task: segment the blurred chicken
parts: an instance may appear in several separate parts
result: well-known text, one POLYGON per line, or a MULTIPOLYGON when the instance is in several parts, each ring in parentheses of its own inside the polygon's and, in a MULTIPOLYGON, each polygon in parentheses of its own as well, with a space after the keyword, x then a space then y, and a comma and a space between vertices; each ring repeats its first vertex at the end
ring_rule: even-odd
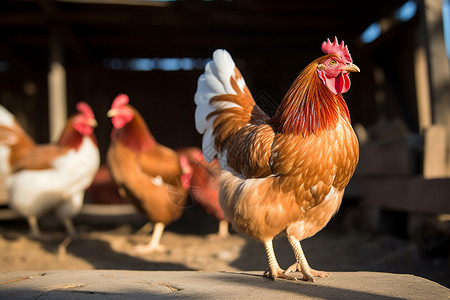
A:
POLYGON ((127 95, 121 94, 116 97, 107 115, 112 118, 113 129, 111 135, 111 143, 107 155, 107 162, 111 175, 118 186, 122 196, 128 199, 155 224, 151 240, 147 245, 136 247, 135 251, 141 253, 165 250, 160 243, 161 236, 166 225, 178 219, 181 215, 186 201, 188 182, 190 178, 186 157, 180 158, 176 152, 156 142, 142 117, 135 108, 128 104, 129 100, 127 95))
POLYGON ((0 105, 0 176, 6 177, 12 173, 13 166, 25 155, 29 153, 32 149, 36 147, 35 143, 23 129, 19 123, 15 118, 7 109, 0 105))
POLYGON ((302 273, 302 280, 314 281, 314 277, 330 276, 327 272, 313 270, 309 265, 299 242, 314 235, 324 227, 339 208, 345 189, 356 168, 359 153, 358 142, 351 125, 349 111, 342 96, 350 87, 349 72, 359 72, 358 66, 354 65, 347 47, 336 40, 332 43, 328 40, 321 45, 326 55, 315 60, 304 69, 294 82, 272 118, 268 117, 255 103, 243 78, 228 52, 221 50, 214 51, 213 61, 207 64, 204 74, 199 78, 195 101, 197 106, 195 115, 197 131, 203 135, 203 153, 207 161, 218 158, 222 168, 220 183, 219 202, 227 218, 238 231, 243 232, 264 243, 269 263, 269 271, 265 274, 275 279, 280 278, 297 279, 287 273, 298 270, 302 273), (296 257, 296 263, 285 271, 279 266, 274 253, 272 241, 280 232, 285 232, 296 257))
POLYGON ((216 218, 219 222, 219 228, 217 234, 210 235, 211 238, 226 238, 229 236, 228 223, 225 219, 224 213, 220 206, 218 201, 219 187, 220 165, 216 158, 209 164, 204 158, 200 148, 192 147, 177 149, 177 153, 181 156, 185 156, 191 169, 192 175, 189 181, 189 189, 193 202, 204 208, 206 212, 216 218))
POLYGON ((38 238, 42 236, 36 219, 52 209, 62 221, 71 237, 77 236, 71 219, 80 212, 83 202, 85 189, 89 186, 99 166, 100 157, 93 129, 97 124, 94 114, 88 104, 81 102, 77 104, 78 113, 74 114, 68 121, 64 130, 57 144, 36 145, 17 123, 12 116, 3 112, 0 116, 0 144, 3 150, 2 164, 6 172, 11 172, 7 179, 7 184, 9 188, 10 206, 19 213, 27 218, 33 236, 38 238))
POLYGON ((126 199, 122 198, 118 191, 117 186, 111 177, 108 167, 105 165, 101 165, 98 170, 94 178, 92 183, 86 191, 86 199, 91 202, 97 204, 121 204, 128 203, 126 199))

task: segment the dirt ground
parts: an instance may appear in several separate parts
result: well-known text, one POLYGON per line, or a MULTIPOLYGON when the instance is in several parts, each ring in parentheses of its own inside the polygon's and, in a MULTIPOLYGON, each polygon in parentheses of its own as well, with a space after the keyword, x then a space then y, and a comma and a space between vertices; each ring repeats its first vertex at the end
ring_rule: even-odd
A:
MULTIPOLYGON (((181 219, 168 227, 162 237, 162 244, 167 247, 166 252, 136 255, 133 251, 135 245, 147 242, 150 236, 151 226, 145 226, 146 220, 138 215, 121 218, 96 218, 79 216, 75 220, 75 225, 79 233, 78 239, 68 240, 62 226, 49 215, 39 221, 45 237, 41 242, 28 237, 28 227, 25 220, 0 221, 0 271, 23 270, 79 270, 102 269, 137 270, 170 270, 245 271, 265 270, 267 262, 262 244, 232 231, 232 235, 226 239, 216 239, 209 235, 217 231, 217 222, 198 208, 188 208, 181 219)), ((407 240, 388 235, 362 233, 356 230, 345 230, 336 220, 315 236, 302 242, 305 254, 311 266, 316 269, 330 271, 373 271, 414 274, 450 287, 450 267, 448 254, 427 253, 422 246, 407 240)), ((274 242, 276 255, 281 266, 285 269, 294 262, 294 257, 285 236, 278 236, 274 242)))

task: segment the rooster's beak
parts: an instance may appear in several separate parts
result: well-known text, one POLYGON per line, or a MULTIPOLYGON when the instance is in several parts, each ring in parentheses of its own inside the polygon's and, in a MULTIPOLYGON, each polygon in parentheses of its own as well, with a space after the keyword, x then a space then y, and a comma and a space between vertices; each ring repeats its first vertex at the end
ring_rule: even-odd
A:
POLYGON ((354 64, 350 63, 351 64, 348 64, 344 67, 343 68, 344 71, 351 72, 360 72, 360 71, 359 67, 354 64))
POLYGON ((107 117, 111 118, 117 115, 118 113, 119 112, 115 109, 110 109, 107 113, 107 117))

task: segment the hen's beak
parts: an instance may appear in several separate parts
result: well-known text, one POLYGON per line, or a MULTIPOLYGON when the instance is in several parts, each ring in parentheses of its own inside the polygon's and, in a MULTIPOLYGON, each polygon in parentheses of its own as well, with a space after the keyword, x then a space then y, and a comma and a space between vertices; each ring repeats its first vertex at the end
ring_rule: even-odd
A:
POLYGON ((360 72, 360 71, 359 67, 354 64, 350 63, 351 64, 348 64, 344 67, 343 68, 344 71, 351 72, 360 72))
POLYGON ((118 113, 119 112, 115 109, 110 109, 107 113, 107 117, 111 118, 117 115, 118 113))
POLYGON ((89 125, 94 128, 98 126, 98 124, 96 120, 94 119, 89 119, 89 125))

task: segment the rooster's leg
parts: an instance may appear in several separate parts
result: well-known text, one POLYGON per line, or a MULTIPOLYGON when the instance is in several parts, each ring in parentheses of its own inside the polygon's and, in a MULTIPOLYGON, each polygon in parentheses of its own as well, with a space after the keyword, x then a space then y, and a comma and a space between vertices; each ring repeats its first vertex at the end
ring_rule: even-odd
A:
POLYGON ((297 280, 297 278, 290 276, 285 273, 283 269, 281 269, 278 263, 274 252, 273 247, 272 239, 271 239, 269 240, 264 241, 264 246, 268 257, 269 265, 269 270, 264 273, 264 276, 269 277, 271 277, 275 282, 277 278, 282 278, 292 280, 297 280))
POLYGON ((288 237, 289 242, 294 252, 297 262, 287 269, 285 273, 294 272, 298 270, 303 274, 303 280, 308 281, 315 282, 314 277, 328 277, 332 275, 327 272, 314 270, 310 267, 307 261, 301 246, 300 241, 289 235, 288 237))
POLYGON ((38 224, 37 219, 35 216, 31 216, 26 218, 30 227, 31 233, 31 235, 33 238, 40 239, 42 238, 42 234, 40 230, 38 224))
POLYGON ((149 243, 145 245, 140 245, 135 247, 134 251, 139 254, 155 252, 160 252, 165 251, 165 247, 160 244, 160 240, 165 227, 166 226, 162 223, 156 223, 154 227, 151 239, 149 243))

